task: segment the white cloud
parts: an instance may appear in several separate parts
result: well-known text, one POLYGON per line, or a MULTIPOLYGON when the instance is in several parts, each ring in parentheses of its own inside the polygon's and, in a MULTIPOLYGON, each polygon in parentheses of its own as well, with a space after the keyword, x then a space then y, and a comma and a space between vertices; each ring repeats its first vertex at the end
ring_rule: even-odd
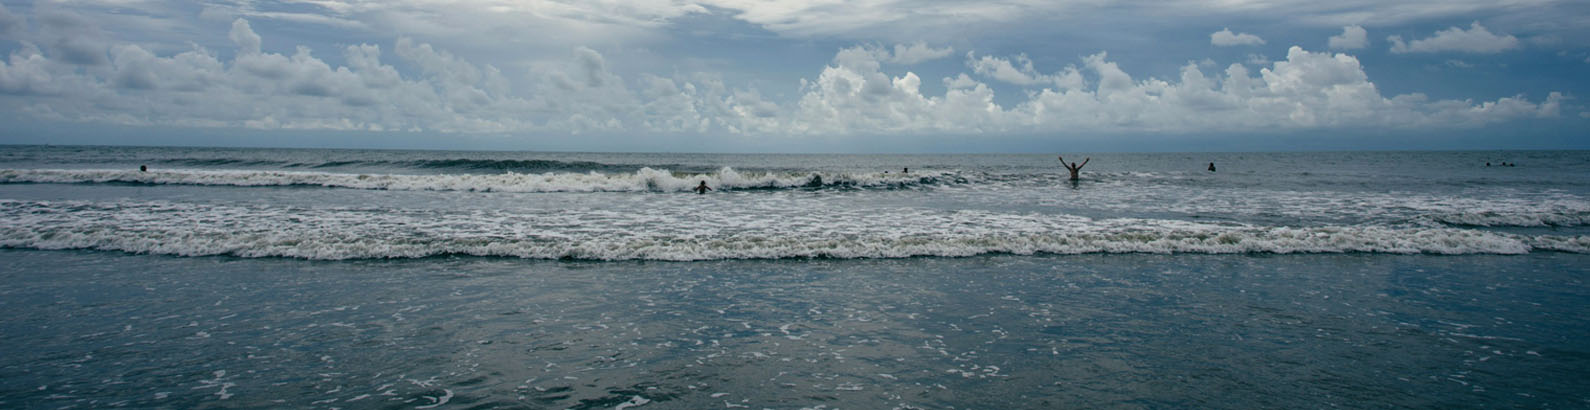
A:
POLYGON ((1217 46, 1233 46, 1262 45, 1266 43, 1263 39, 1255 35, 1247 33, 1233 33, 1228 27, 1221 30, 1210 34, 1211 44, 1217 46))
POLYGON ((1080 88, 1084 86, 1084 80, 1081 74, 1074 66, 1070 66, 1059 72, 1052 74, 1042 74, 1035 69, 1032 61, 1024 54, 1020 54, 1011 59, 988 56, 977 57, 974 53, 968 52, 966 64, 976 74, 1007 83, 1026 86, 1051 85, 1063 89, 1080 88))
POLYGON ((1361 49, 1368 46, 1367 32, 1363 27, 1354 25, 1344 26, 1342 34, 1334 36, 1328 37, 1328 47, 1332 49, 1346 50, 1355 49, 1361 49))
POLYGON ((1423 39, 1416 39, 1406 43, 1400 36, 1392 36, 1387 39, 1393 44, 1390 51, 1394 53, 1401 53, 1418 52, 1427 53, 1453 51, 1483 54, 1496 53, 1518 47, 1519 42, 1516 37, 1509 35, 1498 35, 1491 32, 1476 21, 1472 23, 1470 29, 1466 30, 1458 27, 1451 27, 1447 29, 1438 31, 1431 37, 1423 39))

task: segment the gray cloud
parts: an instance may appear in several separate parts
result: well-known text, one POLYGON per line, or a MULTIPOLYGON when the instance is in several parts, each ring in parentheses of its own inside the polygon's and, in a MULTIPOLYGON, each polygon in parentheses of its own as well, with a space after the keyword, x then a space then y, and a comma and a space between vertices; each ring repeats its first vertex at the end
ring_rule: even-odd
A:
POLYGON ((953 47, 934 48, 929 46, 924 42, 919 41, 911 44, 898 44, 894 45, 892 54, 887 60, 892 63, 909 65, 931 60, 947 57, 955 51, 953 47))
POLYGON ((0 39, 19 40, 21 35, 26 31, 26 22, 23 18, 12 13, 0 3, 0 39))
POLYGON ((244 54, 259 54, 261 50, 261 38, 252 29, 247 20, 239 18, 233 21, 228 37, 238 48, 238 52, 244 54))
POLYGON ((104 39, 104 35, 93 22, 76 13, 65 10, 48 9, 40 12, 38 16, 41 37, 48 46, 47 50, 54 58, 67 63, 82 65, 99 65, 107 62, 107 45, 104 39))

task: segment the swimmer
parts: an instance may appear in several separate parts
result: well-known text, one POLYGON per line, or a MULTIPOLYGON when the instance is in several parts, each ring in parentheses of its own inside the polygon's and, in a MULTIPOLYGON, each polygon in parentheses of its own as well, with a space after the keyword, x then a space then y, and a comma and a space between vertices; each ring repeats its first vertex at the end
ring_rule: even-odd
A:
POLYGON ((703 179, 698 186, 693 189, 699 194, 703 194, 707 191, 711 190, 710 186, 709 188, 703 179))
POLYGON ((1212 162, 1210 162, 1208 167, 1208 171, 1212 172, 1216 172, 1216 167, 1214 163, 1212 162))
POLYGON ((1070 173, 1070 180, 1075 181, 1079 179, 1078 173, 1080 169, 1088 163, 1091 159, 1090 157, 1086 158, 1083 163, 1079 165, 1074 162, 1068 165, 1066 163, 1063 159, 1063 157, 1057 157, 1062 163, 1062 165, 1066 167, 1070 173))
POLYGON ((145 165, 140 165, 139 169, 141 173, 142 172, 147 172, 147 166, 145 165))

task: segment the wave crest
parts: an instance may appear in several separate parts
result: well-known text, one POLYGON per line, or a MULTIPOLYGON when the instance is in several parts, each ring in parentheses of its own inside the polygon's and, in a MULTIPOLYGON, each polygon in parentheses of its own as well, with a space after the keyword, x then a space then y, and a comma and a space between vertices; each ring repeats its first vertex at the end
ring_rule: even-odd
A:
POLYGON ((877 188, 904 188, 948 183, 953 184, 970 182, 967 177, 953 172, 922 172, 910 174, 797 172, 788 173, 768 172, 742 173, 726 167, 711 173, 679 173, 645 167, 632 173, 556 173, 448 174, 428 175, 328 173, 320 172, 233 170, 166 170, 143 172, 128 170, 87 169, 83 170, 49 169, 0 170, 0 183, 121 183, 255 187, 286 186, 312 186, 355 189, 430 191, 513 192, 687 192, 703 181, 715 190, 813 188, 824 187, 877 188))

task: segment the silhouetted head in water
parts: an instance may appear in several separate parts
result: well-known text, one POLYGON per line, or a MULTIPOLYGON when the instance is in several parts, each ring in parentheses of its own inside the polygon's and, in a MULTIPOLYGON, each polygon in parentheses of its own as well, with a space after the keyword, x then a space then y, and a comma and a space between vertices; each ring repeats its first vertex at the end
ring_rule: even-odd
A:
POLYGON ((139 169, 141 173, 142 172, 147 172, 147 166, 145 165, 140 165, 139 169))
POLYGON ((811 180, 804 186, 814 188, 818 188, 823 187, 824 183, 820 175, 813 175, 811 180))
POLYGON ((905 169, 904 167, 902 173, 909 173, 909 169, 907 166, 905 169))
POLYGON ((1210 162, 1208 167, 1208 171, 1213 172, 1217 171, 1216 170, 1216 167, 1214 163, 1212 162, 1210 162))
POLYGON ((699 194, 703 194, 707 191, 712 190, 707 185, 703 179, 698 186, 693 189, 699 194))

